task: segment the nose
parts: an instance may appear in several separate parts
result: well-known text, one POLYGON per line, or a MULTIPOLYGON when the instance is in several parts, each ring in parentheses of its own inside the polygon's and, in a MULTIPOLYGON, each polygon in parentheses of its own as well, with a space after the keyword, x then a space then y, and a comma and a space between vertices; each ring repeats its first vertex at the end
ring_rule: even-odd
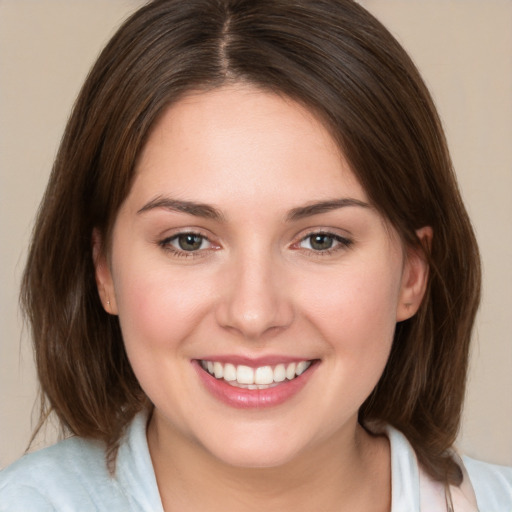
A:
POLYGON ((222 278, 223 283, 221 297, 216 310, 217 322, 224 328, 237 333, 247 339, 254 340, 260 339, 267 335, 275 334, 289 327, 293 320, 294 310, 291 298, 290 287, 287 283, 283 269, 268 255, 257 257, 250 255, 246 257, 241 256, 232 264, 227 267, 222 278))

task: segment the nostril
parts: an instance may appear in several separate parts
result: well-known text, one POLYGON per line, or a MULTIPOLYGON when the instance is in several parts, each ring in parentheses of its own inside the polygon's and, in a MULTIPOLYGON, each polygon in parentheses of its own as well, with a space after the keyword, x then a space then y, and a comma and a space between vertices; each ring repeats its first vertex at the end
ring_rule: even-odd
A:
POLYGON ((230 271, 222 276, 222 291, 218 298, 216 314, 217 322, 224 328, 237 332, 245 338, 253 340, 265 335, 273 335, 290 325, 293 319, 292 301, 285 282, 285 275, 280 271, 279 263, 268 257, 268 246, 260 248, 253 245, 252 249, 238 255, 236 261, 232 261, 229 268, 230 271))

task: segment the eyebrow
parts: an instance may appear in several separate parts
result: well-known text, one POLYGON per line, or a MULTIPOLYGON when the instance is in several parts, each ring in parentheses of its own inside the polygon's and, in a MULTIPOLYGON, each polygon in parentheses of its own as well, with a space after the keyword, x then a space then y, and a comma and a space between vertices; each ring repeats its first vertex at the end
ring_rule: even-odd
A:
POLYGON ((137 214, 141 214, 158 208, 180 212, 195 216, 223 222, 224 216, 219 210, 212 206, 207 204, 188 201, 179 200, 171 198, 158 196, 147 203, 137 211, 137 214))
POLYGON ((288 222, 295 221, 308 217, 319 214, 346 207, 354 207, 370 208, 370 204, 353 198, 342 198, 332 200, 316 202, 300 207, 294 208, 287 214, 286 219, 288 222))
MULTIPOLYGON (((165 197, 158 196, 147 203, 137 211, 138 215, 158 208, 180 212, 195 216, 217 221, 224 221, 225 217, 220 210, 208 204, 181 200, 165 197)), ((370 208, 369 204, 359 200, 351 198, 342 198, 333 200, 321 201, 312 203, 290 210, 286 216, 286 221, 291 222, 330 211, 346 207, 355 207, 370 208)))

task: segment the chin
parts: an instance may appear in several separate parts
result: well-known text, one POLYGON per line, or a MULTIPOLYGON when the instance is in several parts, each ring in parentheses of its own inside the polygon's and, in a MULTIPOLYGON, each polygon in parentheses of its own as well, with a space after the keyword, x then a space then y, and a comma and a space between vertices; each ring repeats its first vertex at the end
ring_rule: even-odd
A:
POLYGON ((218 459, 226 465, 242 469, 268 469, 282 467, 293 461, 298 456, 297 452, 284 451, 281 449, 258 449, 243 447, 239 449, 231 447, 230 451, 219 451, 213 454, 218 459))
POLYGON ((254 436, 243 436, 239 437, 231 436, 227 442, 223 441, 220 447, 218 442, 205 444, 203 446, 213 457, 227 465, 238 468, 256 469, 275 468, 284 466, 299 457, 302 451, 300 447, 289 438, 285 439, 279 436, 273 436, 264 437, 260 435, 254 436))

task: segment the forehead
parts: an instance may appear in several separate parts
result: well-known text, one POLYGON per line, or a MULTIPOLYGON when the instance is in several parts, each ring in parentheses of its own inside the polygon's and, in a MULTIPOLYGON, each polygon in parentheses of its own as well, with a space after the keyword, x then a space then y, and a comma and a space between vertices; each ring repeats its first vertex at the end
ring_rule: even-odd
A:
POLYGON ((154 127, 138 160, 135 181, 132 192, 144 196, 169 193, 211 203, 239 197, 256 201, 275 199, 283 203, 327 199, 349 195, 361 200, 366 200, 365 194, 324 123, 309 110, 289 98, 246 85, 238 85, 189 94, 168 108, 154 127))

